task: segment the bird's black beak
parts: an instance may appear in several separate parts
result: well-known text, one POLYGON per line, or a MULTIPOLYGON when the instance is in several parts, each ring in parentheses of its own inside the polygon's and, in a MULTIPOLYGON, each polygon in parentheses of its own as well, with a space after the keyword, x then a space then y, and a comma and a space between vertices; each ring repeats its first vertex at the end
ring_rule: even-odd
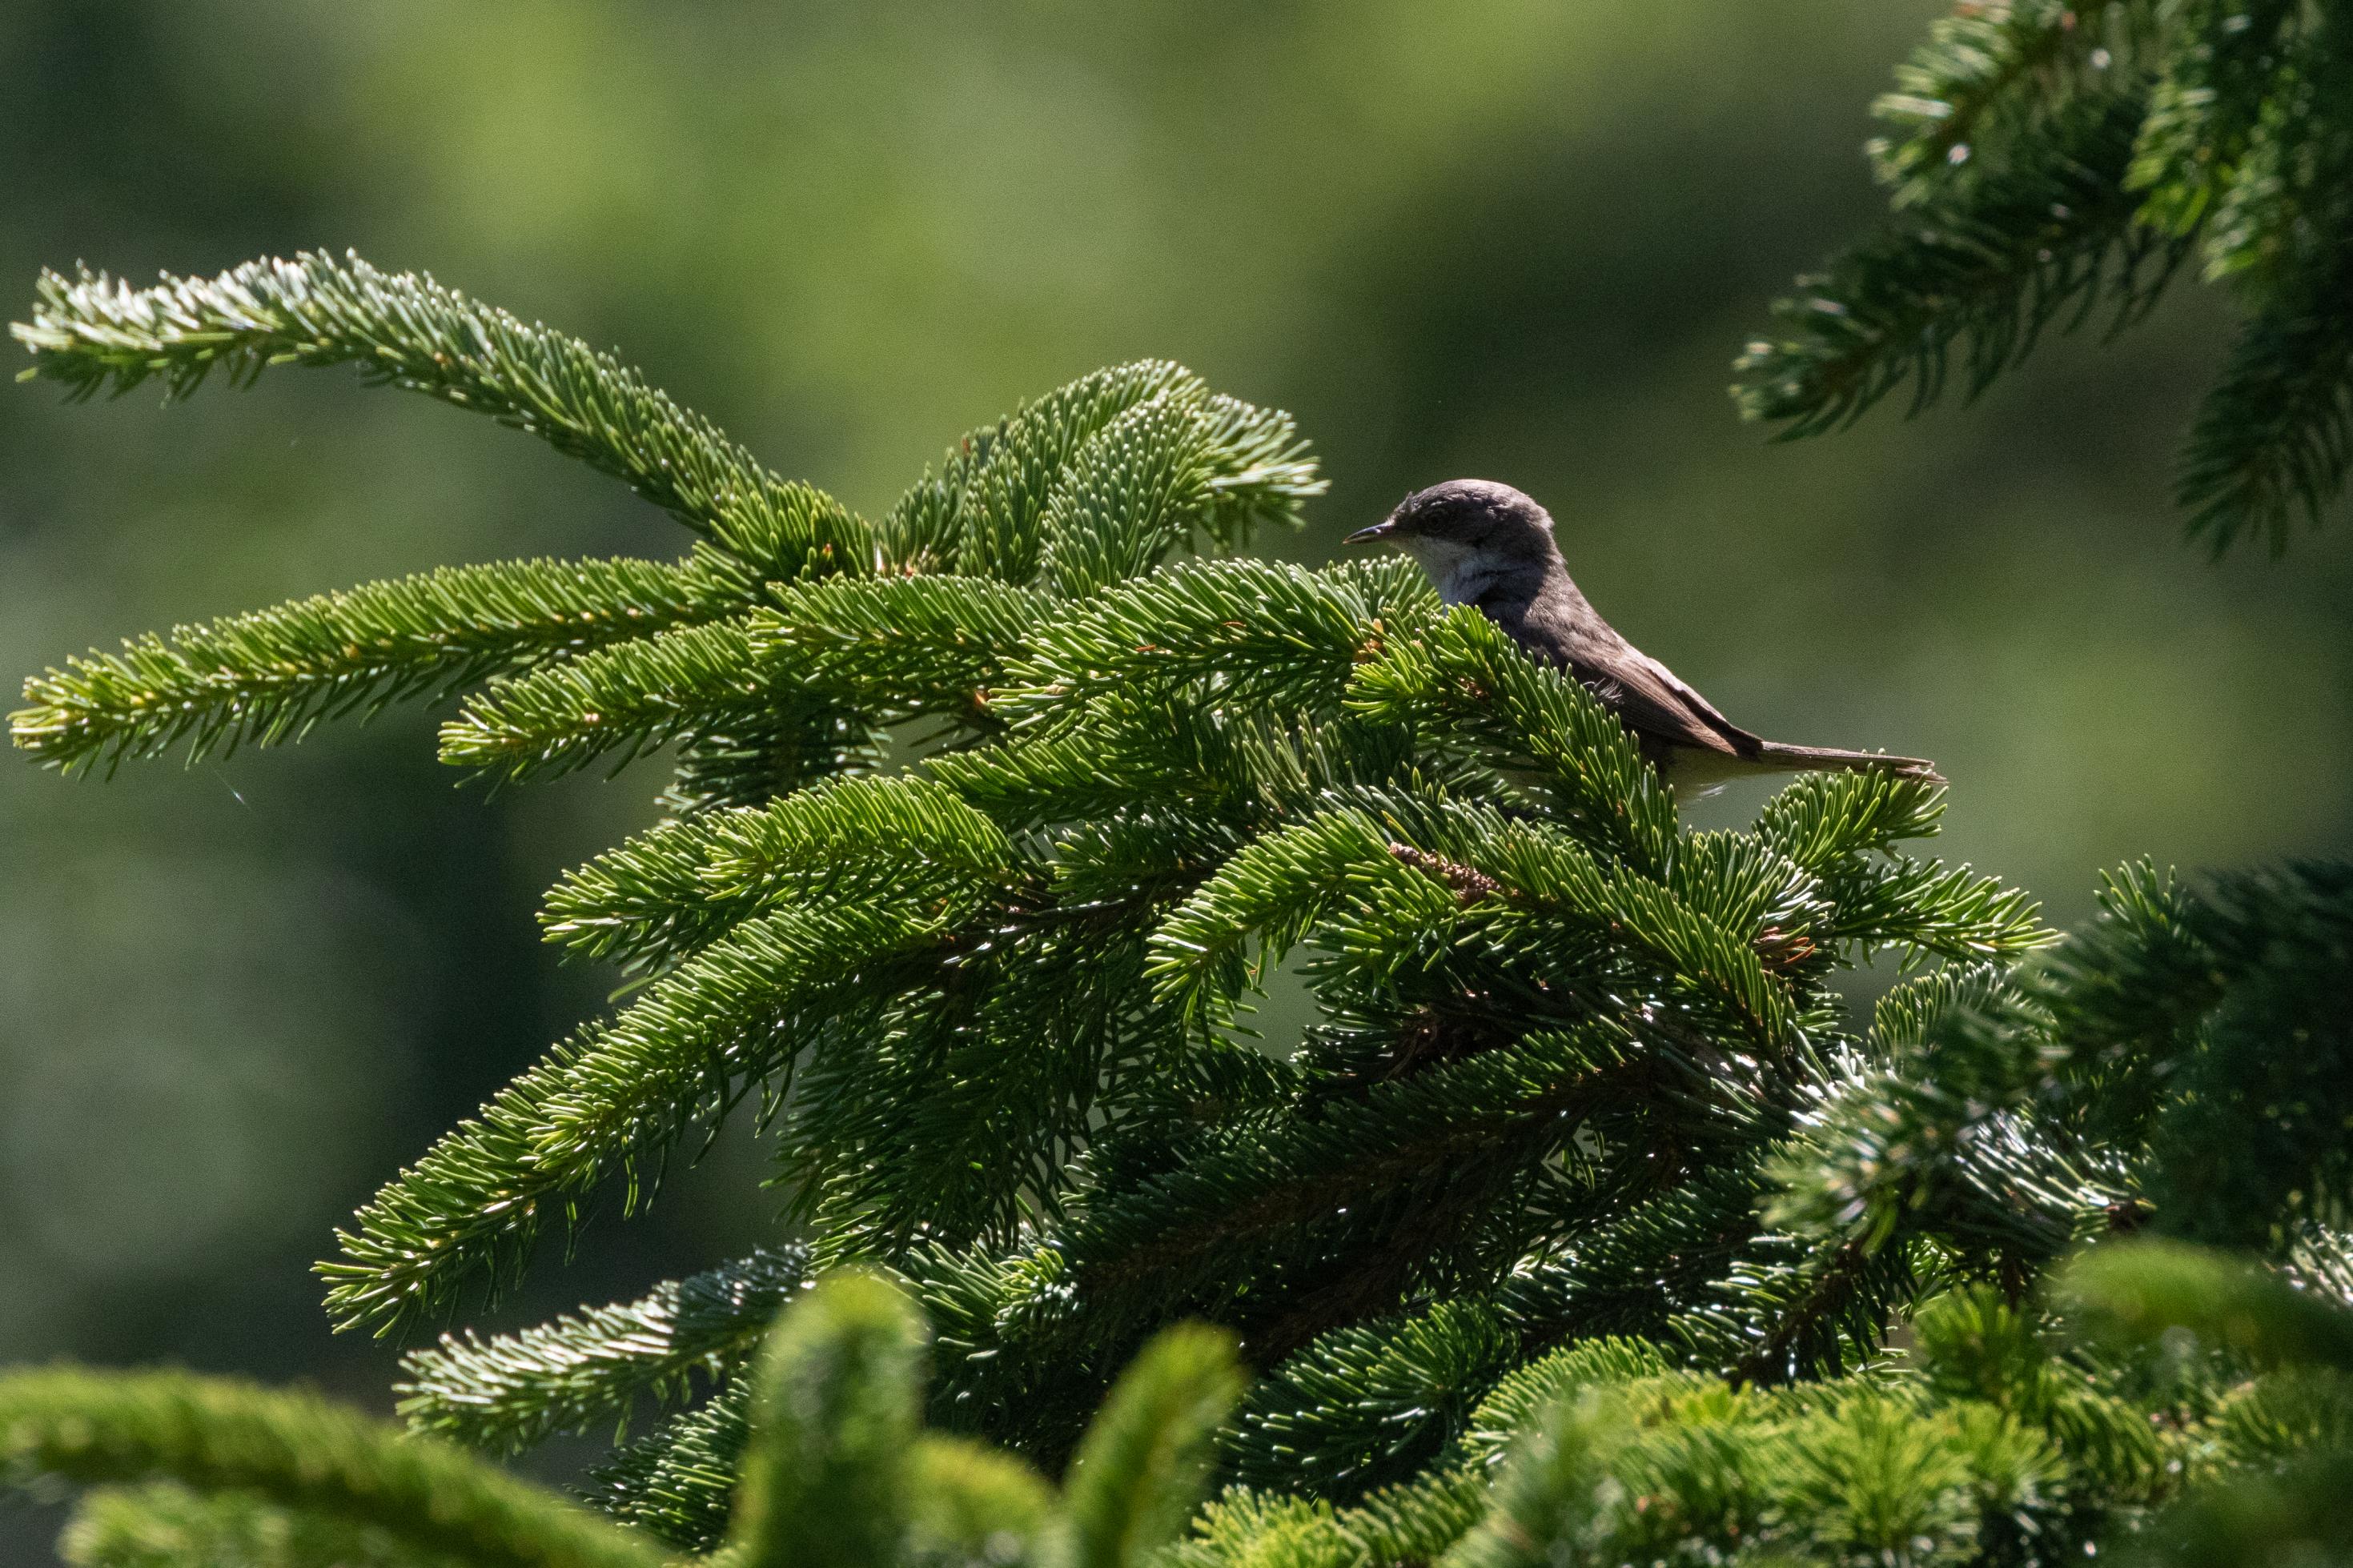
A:
POLYGON ((1390 535, 1395 531, 1397 524, 1393 517, 1346 535, 1342 543, 1349 545, 1376 542, 1390 535))

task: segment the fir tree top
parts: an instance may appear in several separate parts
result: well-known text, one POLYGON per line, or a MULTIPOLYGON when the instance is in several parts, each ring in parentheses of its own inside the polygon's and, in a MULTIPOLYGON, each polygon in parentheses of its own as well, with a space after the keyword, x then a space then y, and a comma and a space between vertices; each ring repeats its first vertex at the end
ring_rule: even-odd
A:
MULTIPOLYGON (((790 1231, 771 1249, 515 1335, 448 1334, 407 1357, 404 1412, 419 1431, 499 1452, 661 1410, 589 1483, 620 1532, 507 1489, 438 1446, 407 1452, 309 1407, 190 1383, 0 1381, 0 1466, 94 1481, 201 1488, 100 1493, 76 1529, 90 1562, 198 1553, 253 1561, 641 1562, 652 1537, 728 1562, 1168 1561, 1292 1563, 1564 1561, 2072 1562, 2138 1529, 2191 1482, 2250 1475, 2320 1540, 2347 1444, 2343 1298, 2353 875, 2325 864, 2196 882, 2128 867, 2093 928, 2060 942, 2017 889, 1906 849, 1936 830, 1941 792, 1877 773, 1803 778, 1738 832, 1694 832, 1606 709, 1398 563, 1299 568, 1237 554, 1323 489, 1292 423, 1158 361, 1098 371, 962 437, 878 520, 777 475, 618 361, 420 278, 308 255, 151 288, 50 276, 19 339, 74 394, 341 363, 537 435, 670 511, 695 537, 676 561, 510 562, 374 584, 93 651, 29 680, 16 744, 60 772, 299 739, 320 719, 463 693, 440 738, 447 762, 501 783, 664 755, 660 819, 549 890, 547 939, 630 974, 630 990, 385 1185, 321 1268, 340 1325, 402 1335, 449 1320, 607 1206, 634 1214, 723 1119, 751 1111, 772 1130, 790 1231), (2277 1273, 2245 1278, 2170 1252, 2075 1277, 2118 1338, 2057 1334, 2041 1283, 2074 1249, 2147 1229, 2259 1251, 2277 1273), (1250 992, 1297 952, 1319 1016, 1297 1042, 1250 1036, 1250 992), (1860 1020, 1837 982, 1879 956, 1914 972, 1860 1020), (1182 1543, 1167 1547, 1210 1474, 1228 1486, 1182 1543), (818 1274, 839 1280, 762 1336, 818 1274)), ((1911 130, 1881 154, 1905 227, 1842 268, 1750 362, 1752 411, 1823 428, 1968 342, 1981 384, 2063 309, 2109 294, 2137 312, 2196 235, 2257 304, 2251 342, 2196 443, 2190 499, 2218 542, 2322 503, 2343 478, 2343 345, 2275 331, 2330 251, 2329 10, 1973 6, 1939 35, 1891 109, 1911 130)), ((2225 1501, 2147 1536, 2165 1551, 2232 1537, 2225 1501)))

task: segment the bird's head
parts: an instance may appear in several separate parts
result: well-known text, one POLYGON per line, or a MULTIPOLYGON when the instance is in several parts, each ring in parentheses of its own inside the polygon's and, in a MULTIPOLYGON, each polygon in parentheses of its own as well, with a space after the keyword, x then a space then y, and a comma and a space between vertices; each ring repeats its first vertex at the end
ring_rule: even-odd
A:
POLYGON ((1552 519, 1541 505, 1518 489, 1494 481, 1457 479, 1408 495, 1384 521, 1349 535, 1344 543, 1391 542, 1416 558, 1434 582, 1443 586, 1467 564, 1493 574, 1556 559, 1552 519))

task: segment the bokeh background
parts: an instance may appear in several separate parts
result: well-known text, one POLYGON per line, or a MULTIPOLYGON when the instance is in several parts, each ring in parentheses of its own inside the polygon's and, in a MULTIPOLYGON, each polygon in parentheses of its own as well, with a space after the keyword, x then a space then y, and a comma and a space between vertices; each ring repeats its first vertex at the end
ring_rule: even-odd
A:
MULTIPOLYGON (((1226 390, 1295 410, 1335 479, 1305 534, 1269 548, 1310 562, 1412 487, 1463 473, 1511 479, 1551 504, 1577 576, 1608 615, 1746 724, 1776 737, 1933 755, 1955 782, 1945 850, 2031 886, 2063 923, 2085 917, 2099 868, 2135 856, 2200 868, 2353 846, 2353 576, 2344 531, 2211 566, 2182 542, 2165 481, 2173 449, 2229 333, 2225 303, 2192 286, 2121 343, 2057 342, 1977 405, 1778 447, 1733 416, 1726 364, 1778 289, 1879 212, 1862 158, 1866 103, 1937 8, 1925 0, 1580 0, 764 5, 607 0, 325 6, 289 0, 16 0, 0 7, 0 305, 20 315, 40 266, 211 272, 260 253, 348 246, 610 345, 792 474, 877 510, 955 434, 1094 365, 1148 353, 1182 359, 1226 390)), ((79 783, 0 764, 0 1362, 69 1356, 304 1377, 384 1409, 394 1351, 327 1334, 308 1265, 375 1185, 603 999, 612 976, 556 966, 529 917, 554 875, 651 816, 659 767, 485 797, 432 762, 432 715, 406 710, 288 750, 79 783)), ((121 635, 449 561, 684 547, 668 519, 508 431, 339 374, 276 373, 250 392, 66 407, 49 385, 0 386, 0 669, 21 673, 121 635)), ((733 1136, 645 1220, 600 1227, 491 1322, 626 1295, 771 1233, 760 1151, 733 1136)), ((0 1513, 0 1559, 45 1562, 49 1518, 0 1513)), ((1706 811, 1734 822, 1759 797, 1733 792, 1706 811)))

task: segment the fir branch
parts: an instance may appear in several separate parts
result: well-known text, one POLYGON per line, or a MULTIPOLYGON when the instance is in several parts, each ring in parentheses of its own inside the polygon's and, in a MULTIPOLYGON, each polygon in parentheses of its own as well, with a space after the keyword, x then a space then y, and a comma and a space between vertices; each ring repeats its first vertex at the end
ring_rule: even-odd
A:
POLYGON ((2039 904, 2028 894, 1966 867, 1893 857, 1842 867, 1822 879, 1822 891, 1834 911, 1818 934, 1867 952, 1888 948, 1904 948, 1913 961, 1930 954, 1966 963, 2014 959, 2058 942, 2061 936, 2038 920, 2039 904))
POLYGON ((2126 185, 2142 198, 2141 217, 2154 226, 2185 238, 2196 232, 2244 155, 2247 138, 2262 112, 2264 90, 2277 68, 2284 31, 2292 26, 2304 8, 2295 0, 2192 0, 2178 7, 2170 42, 2126 175, 2126 185))
POLYGON ((1260 529, 1299 527, 1303 501, 1326 493, 1329 488, 1290 413, 1261 407, 1221 394, 1212 394, 1202 405, 1198 417, 1206 425, 1206 439, 1213 457, 1208 504, 1198 520, 1210 548, 1222 553, 1245 547, 1260 529))
POLYGON ((392 1331, 446 1309, 474 1275, 488 1271, 492 1289, 519 1265, 541 1227, 552 1218, 576 1223, 579 1195, 609 1173, 723 1116, 746 1087, 781 1072, 827 1020, 855 998, 895 991, 879 970, 926 944, 943 929, 935 917, 878 899, 854 908, 792 909, 748 921, 654 984, 617 1021, 586 1028, 504 1089, 358 1211, 356 1230, 337 1233, 343 1257, 317 1266, 331 1284, 328 1306, 341 1326, 392 1331))
POLYGON ((2119 56, 2153 42, 2143 6, 2116 0, 1998 0, 1992 4, 1967 4, 1932 24, 1927 40, 1896 73, 1897 90, 1873 103, 1873 115, 1905 133, 1870 145, 1876 169, 1900 207, 1939 195, 1958 174, 2000 160, 2010 145, 2034 136, 2048 108, 2091 84, 2132 69, 2119 56))
MULTIPOLYGON (((1509 889, 1490 923, 1490 938, 1505 952, 1535 951, 1564 934, 1622 937, 1661 985, 1718 1010, 1732 1033, 1764 1044, 1778 1040, 1793 1019, 1792 1001, 1783 984, 1767 974, 1752 942, 1758 933, 1728 929, 1724 920, 1683 900, 1676 889, 1620 868, 1607 868, 1567 835, 1535 825, 1512 824, 1494 837, 1493 850, 1477 864, 1498 877, 1509 889)), ((1767 899, 1742 900, 1719 888, 1705 900, 1736 916, 1743 900, 1763 911, 1767 899)), ((1719 872, 1750 869, 1720 860, 1719 872)))
POLYGON ((2337 110, 2353 79, 2353 64, 2339 26, 2327 24, 2315 27, 2294 26, 2276 55, 2247 86, 2257 109, 2205 229, 2206 278, 2230 280, 2242 299, 2266 309, 2300 295, 2332 300, 2342 292, 2342 252, 2353 209, 2345 188, 2348 169, 2353 169, 2353 126, 2337 110))
POLYGON ((459 1559, 417 1551, 383 1528, 276 1507, 238 1492, 199 1494, 171 1482, 98 1489, 84 1495, 58 1542, 58 1556, 75 1568, 463 1568, 459 1559))
POLYGON ((999 746, 945 753, 927 760, 926 770, 1008 828, 1063 825, 1134 806, 1181 815, 1236 828, 1270 825, 1354 789, 1408 789, 1421 782, 1409 733, 1398 726, 1342 719, 1324 723, 1300 713, 1235 712, 1221 706, 1171 703, 1140 695, 1103 698, 1090 705, 1084 721, 1064 731, 999 746))
POLYGON ((936 469, 928 465, 920 478, 903 492, 876 529, 885 573, 909 576, 956 573, 964 535, 963 502, 974 475, 988 460, 1010 421, 1010 416, 967 432, 944 451, 936 469))
MULTIPOLYGON (((2203 950, 2208 970, 2172 992, 2179 1001, 2211 995, 2211 1009, 2193 1029, 2155 1036, 2137 1072, 2161 1084, 2163 1099, 2148 1128, 2144 1176, 2161 1226, 2177 1236, 2210 1243, 2285 1250, 2305 1220, 2333 1220, 2353 1203, 2353 1152, 2343 1134, 2353 1120, 2353 1081, 2343 1068, 2353 1057, 2353 864, 2305 862, 2217 879, 2189 901, 2185 915, 2189 954, 2203 950), (2250 1147, 2265 1151, 2261 1161, 2243 1157, 2250 1147)), ((2107 984, 2131 984, 2186 957, 2171 933, 2158 929, 2150 951, 2116 952, 2127 965, 2107 984)), ((2079 1013, 2062 991, 2046 1001, 2063 1040, 2079 1013)))
POLYGON ((2060 1050, 2056 1076, 2086 1090, 2071 1110, 2089 1135, 2124 1146, 2143 1143, 2169 1087, 2170 1065, 2197 1049, 2205 1019, 2224 994, 2226 980, 2193 921, 2196 903, 2188 887, 2145 861, 2104 875, 2098 895, 2101 916, 2052 950, 2031 977, 2033 993, 2020 1003, 2037 1008, 2045 1020, 2063 1016, 2063 1034, 2051 1022, 2060 1050))
POLYGON ((1175 1023, 1153 1006, 1142 978, 1145 906, 1131 899, 1092 909, 1015 914, 955 963, 940 993, 908 997, 860 1050, 838 1052, 805 1075, 779 1153, 779 1182, 796 1193, 795 1212, 808 1214, 829 1258, 898 1258, 918 1236, 940 1245, 1014 1245, 1029 1224, 1060 1214, 1070 1169, 1098 1134, 1103 1108, 1121 1106, 1141 1065, 1178 1050, 1175 1023))
POLYGON ((659 970, 718 939, 751 911, 712 897, 703 877, 724 811, 660 824, 565 874, 546 892, 538 916, 544 939, 584 957, 611 962, 631 971, 659 970))
POLYGON ((1065 596, 1083 596, 1147 572, 1179 546, 1239 549, 1260 525, 1297 523, 1300 503, 1324 489, 1287 416, 1205 393, 1196 382, 1169 387, 1120 413, 1082 443, 1052 482, 1036 527, 1042 540, 1038 576, 1065 596))
POLYGON ((1163 999, 1197 1017, 1255 984, 1314 926, 1345 901, 1388 904, 1396 923, 1451 921, 1456 908, 1451 888, 1392 854, 1390 829, 1360 809, 1328 812, 1257 840, 1229 860, 1154 932, 1150 972, 1163 999))
POLYGON ((2013 977, 2000 965, 1955 963, 1905 980, 1885 992, 1873 1005, 1872 1025, 1862 1047, 1867 1054, 1880 1060, 1900 1052, 1915 1052, 1927 1045, 1932 1031, 1947 1015, 1965 1013, 1993 1016, 2023 1005, 2013 977))
POLYGON ((1351 1326, 1323 1335, 1282 1363, 1253 1388, 1227 1442, 1229 1463, 1241 1483, 1273 1489, 1352 1497, 1381 1483, 1404 1481, 1430 1463, 1468 1426, 1472 1407, 1522 1362, 1523 1345, 1496 1311, 1484 1301, 1453 1300, 1400 1320, 1351 1326))
POLYGON ((1767 1222, 1810 1244, 1824 1260, 1805 1271, 1828 1279, 1861 1269, 1874 1257, 1900 1259, 1908 1238, 1931 1234, 1971 1266, 2021 1279, 2077 1241, 2100 1234, 2131 1193, 2116 1156, 2084 1147, 2033 1110, 2043 1046, 2032 1016, 2001 995, 1984 1012, 1971 1010, 1982 993, 1959 987, 1929 1024, 1922 1044, 1880 1071, 1851 1067, 1843 1079, 1824 1085, 1799 1118, 1799 1137, 1773 1162, 1772 1174, 1784 1190, 1767 1206, 1767 1222))
POLYGON ((794 792, 837 777, 871 775, 886 765, 890 739, 873 717, 805 697, 781 700, 765 710, 719 715, 691 725, 681 737, 672 779, 655 801, 658 807, 686 819, 718 812, 759 808, 794 792))
POLYGON ((1914 381, 1912 409, 1917 413, 1941 395, 1956 345, 1966 342, 1966 392, 1972 397, 2029 354, 2044 329, 2056 322, 2072 329, 2107 300, 2115 331, 2132 324, 2153 306, 2187 252, 2188 240, 2137 224, 2139 197, 2123 185, 2146 103, 2132 93, 2086 94, 2067 106, 2010 163, 1946 196, 1908 209, 1886 231, 1839 258, 1823 276, 1799 279, 1803 293, 1773 308, 1786 336, 1752 342, 1738 362, 1735 396, 1745 418, 1784 423, 1778 437, 1792 438, 1843 427, 1908 378, 1914 381))
POLYGON ((643 561, 522 562, 448 569, 307 599, 127 642, 119 655, 95 651, 26 682, 28 707, 10 716, 15 743, 51 767, 111 769, 125 758, 158 754, 186 738, 191 760, 229 752, 241 743, 272 744, 301 738, 322 719, 369 713, 419 692, 442 696, 488 676, 726 613, 741 603, 741 582, 705 554, 678 567, 643 561))
POLYGON ((1375 1493, 1355 1507, 1338 1510, 1304 1497, 1274 1495, 1232 1486, 1210 1502, 1195 1522, 1192 1536, 1170 1548, 1166 1560, 1175 1568, 1253 1568, 1271 1563, 1288 1568, 1377 1568, 1434 1562, 1486 1512, 1490 1499, 1486 1477, 1465 1468, 1443 1470, 1420 1483, 1375 1493))
POLYGON ((1920 780, 1881 770, 1806 773, 1778 792, 1758 813, 1752 831, 1803 869, 1821 876, 1852 857, 1937 833, 1945 807, 1946 790, 1920 780))
POLYGON ((1069 1563, 1075 1568, 1140 1568, 1181 1534, 1205 1491, 1215 1455, 1215 1435, 1246 1384, 1230 1335, 1200 1324, 1166 1329, 1144 1348, 1113 1387, 1075 1454, 1067 1487, 1069 1563))
POLYGON ((1445 1568, 1536 1568, 1553 1560, 1573 1561, 1596 1531, 1594 1518, 1611 1490, 1604 1460, 1631 1435, 1622 1406, 1590 1396, 1556 1403, 1528 1432, 1496 1483, 1491 1512, 1442 1559, 1445 1568))
POLYGON ((1160 692, 1191 682, 1213 680, 1221 702, 1271 709, 1314 709, 1336 703, 1354 668, 1398 630, 1437 608, 1435 597, 1419 571, 1405 561, 1353 563, 1313 571, 1284 563, 1244 560, 1182 564, 1153 574, 1046 620, 1032 632, 1028 658, 1014 669, 999 707, 1018 723, 1067 723, 1106 696, 1133 692, 1141 682, 1160 692))
POLYGON ((442 761, 516 780, 573 771, 617 748, 622 766, 693 727, 757 719, 777 696, 776 679, 754 652, 743 618, 677 629, 624 643, 496 685, 469 699, 459 715, 441 730, 442 761))
POLYGON ((2243 536, 2261 538, 2275 559, 2284 552, 2297 518, 2317 530, 2340 496, 2353 458, 2353 316, 2342 302, 2353 267, 2333 275, 2329 289, 2279 301, 2245 323, 2222 377, 2203 401, 2176 475, 2177 500, 2189 514, 2189 530, 2220 557, 2243 536))
POLYGON ((903 1294, 876 1276, 842 1273, 826 1279, 780 1319, 761 1356, 754 1384, 751 1440, 744 1453, 730 1558, 748 1568, 860 1568, 899 1561, 909 1528, 911 1451, 919 1430, 920 1384, 925 1350, 924 1326, 903 1294))
POLYGON ((724 1542, 733 1502, 736 1473, 750 1436, 751 1379, 738 1376, 705 1404, 670 1418, 588 1471, 577 1491, 579 1498, 622 1524, 633 1526, 684 1552, 709 1553, 724 1542))
POLYGON ((1192 521, 1209 500, 1209 437, 1195 401, 1164 395, 1126 410, 1082 446, 1055 486, 1039 521, 1043 541, 1039 576, 1055 594, 1069 597, 1084 596, 1150 570, 1187 536, 1192 521))
POLYGON ((1037 577, 1045 542, 1043 520, 1054 489, 1084 444, 1129 409, 1158 398, 1196 401, 1205 390, 1194 374, 1168 361, 1143 361, 1095 372, 1025 405, 1003 424, 973 466, 965 488, 957 500, 958 538, 955 570, 1025 586, 1037 577))
MULTIPOLYGON (((1459 1239, 1461 1216, 1535 1166, 1573 1132, 1578 1120, 1613 1105, 1667 1096, 1694 1110, 1695 1131, 1714 1113, 1736 1127, 1744 1118, 1737 1085, 1715 1086, 1672 1047, 1630 1039, 1618 1028, 1599 1025, 1532 1036, 1513 1048, 1488 1051, 1372 1090, 1361 1103, 1338 1102, 1314 1121, 1253 1119, 1221 1130, 1178 1169, 1095 1202, 1077 1216, 1064 1247, 1076 1278, 1098 1293, 1092 1310, 1109 1321, 1163 1289, 1231 1289, 1271 1248, 1297 1258, 1305 1237, 1328 1226, 1335 1238, 1351 1232, 1375 1265, 1361 1301, 1351 1289, 1327 1295, 1324 1310, 1346 1319, 1389 1310, 1413 1263, 1459 1239), (1418 1192, 1435 1200, 1444 1225, 1398 1226, 1393 1201, 1418 1192), (1377 1236, 1398 1252, 1390 1259, 1370 1244, 1377 1236)), ((1252 1336, 1254 1349, 1283 1353, 1334 1323, 1299 1319, 1252 1336)))
POLYGON ((714 1381, 744 1359, 809 1274, 805 1248, 765 1250, 681 1280, 666 1282, 639 1300, 585 1310, 515 1334, 491 1337, 443 1335, 437 1347, 406 1355, 399 1411, 413 1429, 503 1455, 522 1452, 559 1433, 582 1431, 601 1421, 625 1427, 639 1395, 650 1394, 659 1405, 691 1394, 698 1376, 714 1381))
POLYGON ((62 381, 76 397, 126 391, 160 375, 173 398, 192 395, 216 367, 240 384, 274 363, 357 364, 370 379, 424 393, 536 435, 565 453, 613 476, 771 578, 871 570, 875 552, 869 527, 819 490, 779 479, 705 418, 684 409, 612 357, 417 275, 384 273, 352 254, 342 261, 308 252, 290 259, 257 259, 211 279, 170 277, 147 290, 86 270, 72 279, 45 271, 31 321, 10 329, 35 356, 32 374, 62 381))
POLYGON ((903 714, 940 713, 976 724, 992 720, 995 697, 1044 602, 1037 593, 980 577, 934 576, 875 579, 831 579, 779 589, 748 624, 753 651, 763 665, 848 703, 872 710, 903 714))
POLYGON ((935 782, 900 778, 828 780, 757 809, 741 808, 659 825, 565 875, 548 891, 540 918, 545 938, 584 954, 642 970, 673 963, 786 898, 849 897, 876 887, 943 891, 1004 879, 1011 873, 1010 847, 996 826, 935 782))
POLYGON ((21 1484, 49 1476, 85 1485, 169 1479, 200 1490, 224 1489, 248 1492, 280 1509, 383 1531, 411 1552, 494 1568, 652 1568, 662 1560, 654 1547, 446 1445, 401 1434, 307 1394, 266 1392, 243 1384, 173 1373, 103 1373, 68 1367, 0 1376, 0 1479, 21 1484))

